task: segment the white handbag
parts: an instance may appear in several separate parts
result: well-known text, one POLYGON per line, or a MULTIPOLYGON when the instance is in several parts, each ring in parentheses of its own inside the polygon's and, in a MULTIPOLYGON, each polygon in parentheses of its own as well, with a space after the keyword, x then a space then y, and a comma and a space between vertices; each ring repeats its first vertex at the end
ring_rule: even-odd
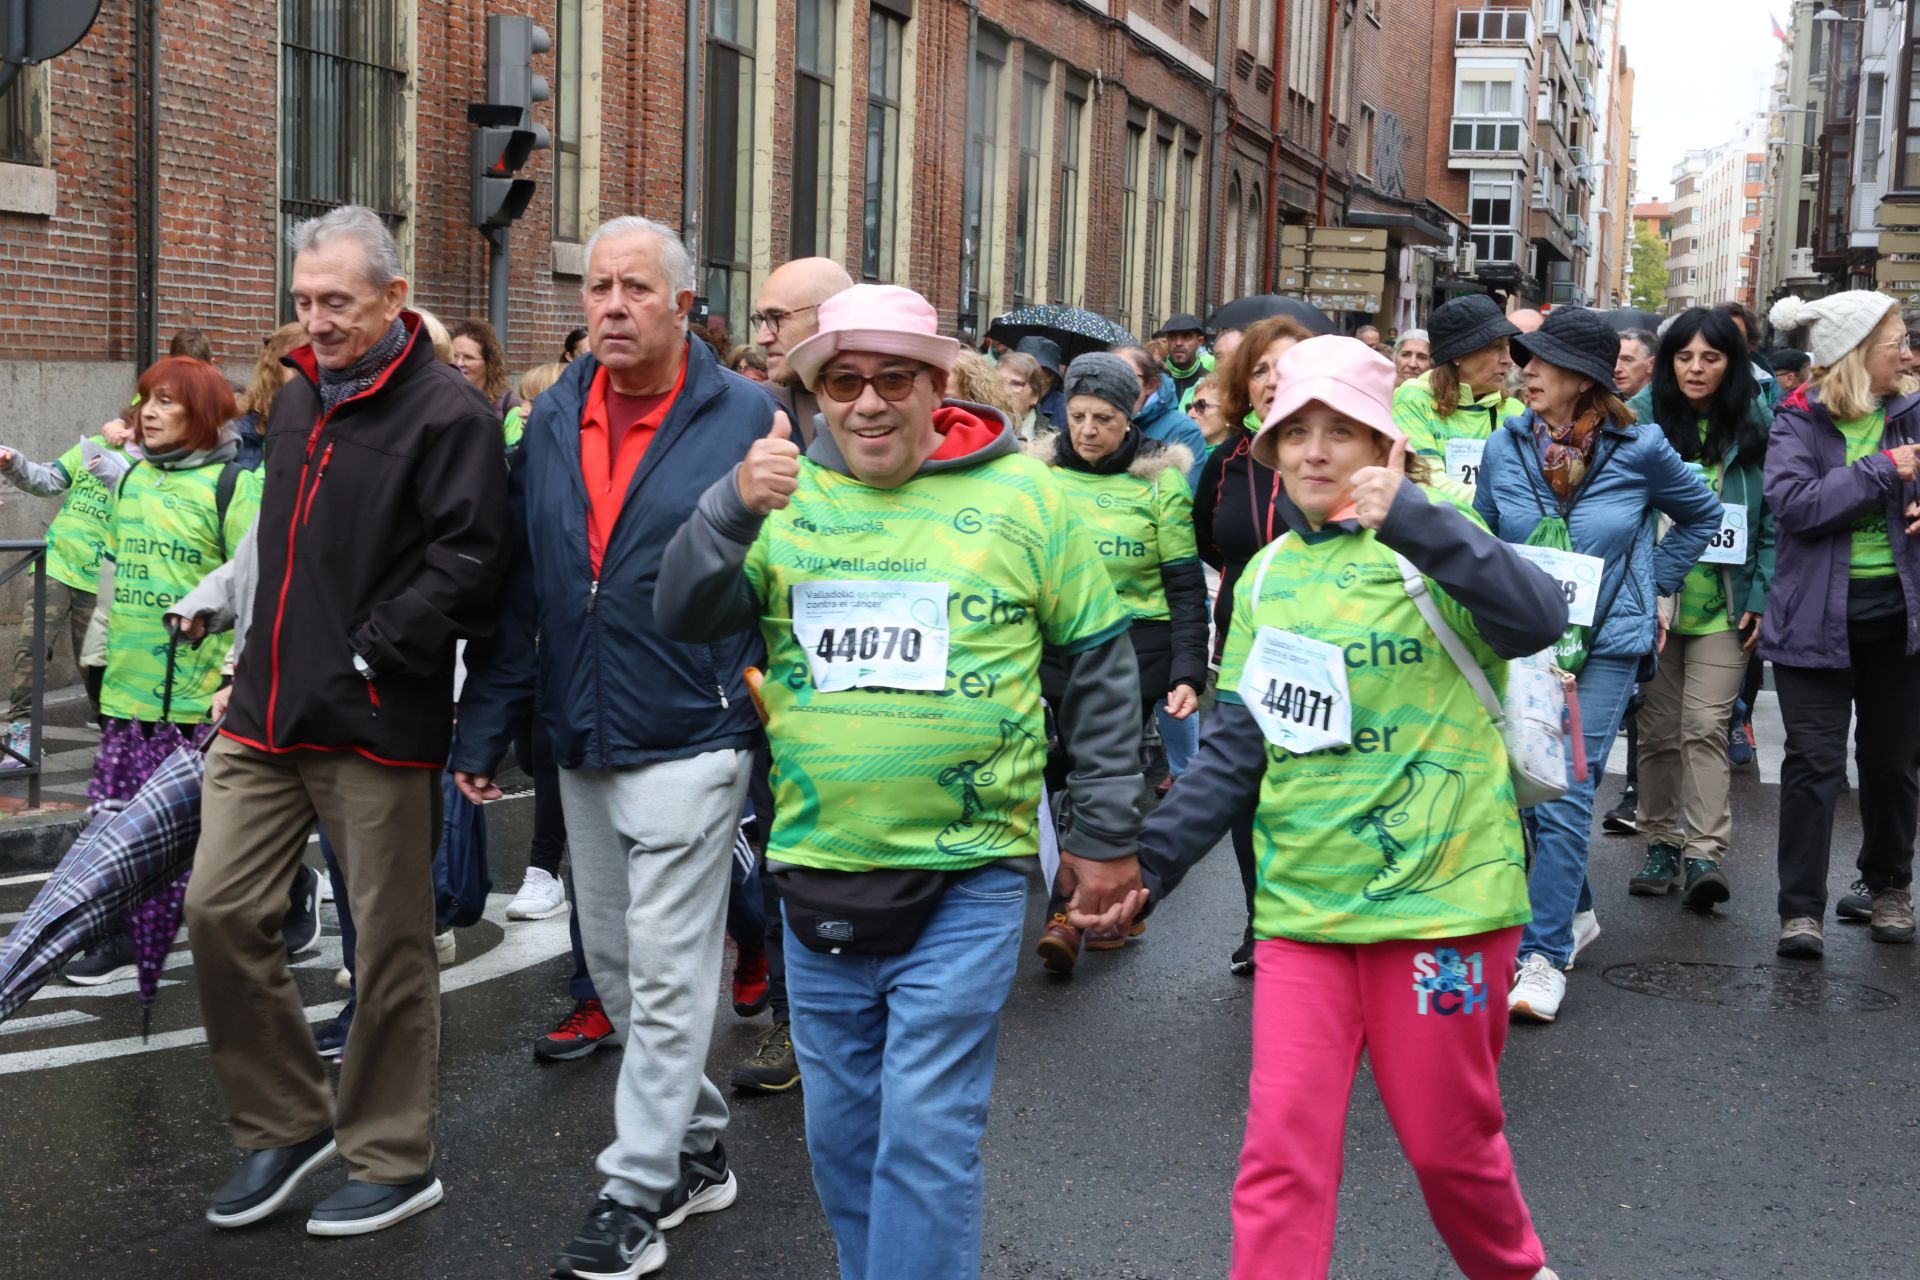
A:
POLYGON ((1466 645, 1441 614, 1416 566, 1396 553, 1406 591, 1445 650, 1484 705, 1507 748, 1518 807, 1524 809, 1560 798, 1569 790, 1569 752, 1566 728, 1571 680, 1551 665, 1550 651, 1510 661, 1504 704, 1466 645))

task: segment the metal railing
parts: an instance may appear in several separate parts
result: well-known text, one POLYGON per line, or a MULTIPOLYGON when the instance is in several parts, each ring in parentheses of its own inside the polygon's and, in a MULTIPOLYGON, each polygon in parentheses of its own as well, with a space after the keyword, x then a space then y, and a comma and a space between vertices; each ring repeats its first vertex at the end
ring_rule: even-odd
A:
POLYGON ((0 752, 8 759, 19 762, 19 767, 0 772, 0 781, 26 780, 28 789, 28 807, 34 809, 40 808, 43 776, 43 710, 46 674, 46 570, 47 544, 41 540, 0 540, 0 563, 11 558, 0 570, 0 586, 31 568, 33 575, 32 595, 33 643, 28 752, 25 757, 12 750, 10 741, 0 738, 0 752))

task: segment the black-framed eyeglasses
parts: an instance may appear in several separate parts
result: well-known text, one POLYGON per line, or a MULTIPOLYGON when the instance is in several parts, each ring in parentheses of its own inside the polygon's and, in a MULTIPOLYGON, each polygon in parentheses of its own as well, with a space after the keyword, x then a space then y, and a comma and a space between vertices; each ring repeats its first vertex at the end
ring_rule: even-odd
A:
POLYGON ((820 304, 813 304, 788 311, 771 310, 754 312, 747 318, 756 331, 763 327, 776 334, 788 320, 803 312, 817 309, 820 304))
POLYGON ((859 399, 868 385, 872 385, 882 399, 890 403, 901 402, 912 394, 919 375, 918 370, 888 369, 870 377, 853 370, 842 369, 825 372, 819 379, 819 390, 838 403, 851 403, 859 399))

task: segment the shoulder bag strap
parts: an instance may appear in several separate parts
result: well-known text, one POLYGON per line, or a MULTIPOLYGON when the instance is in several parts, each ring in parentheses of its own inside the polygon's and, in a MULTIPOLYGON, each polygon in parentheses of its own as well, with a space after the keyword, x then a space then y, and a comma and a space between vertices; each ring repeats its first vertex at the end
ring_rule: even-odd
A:
POLYGON ((1269 543, 1259 554, 1257 570, 1250 603, 1257 610, 1261 598, 1266 572, 1272 560, 1291 532, 1269 543))
POLYGON ((1505 709, 1488 678, 1459 635, 1446 621, 1431 596, 1424 578, 1409 560, 1395 552, 1406 592, 1458 669, 1480 700, 1497 728, 1505 725, 1505 709))

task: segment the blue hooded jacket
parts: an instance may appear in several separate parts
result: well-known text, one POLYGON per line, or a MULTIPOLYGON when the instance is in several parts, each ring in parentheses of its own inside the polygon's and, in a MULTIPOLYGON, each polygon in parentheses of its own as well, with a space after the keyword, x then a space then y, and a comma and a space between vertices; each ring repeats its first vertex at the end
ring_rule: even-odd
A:
MULTIPOLYGON (((1589 637, 1589 652, 1595 656, 1639 656, 1653 651, 1656 642, 1658 596, 1675 594, 1719 527, 1723 505, 1672 448, 1658 426, 1633 423, 1623 427, 1603 425, 1590 476, 1567 517, 1573 551, 1602 558, 1605 563, 1597 599, 1598 633, 1589 637), (1674 525, 1666 537, 1655 543, 1657 514, 1669 516, 1674 525)), ((1536 433, 1538 418, 1532 410, 1510 418, 1487 442, 1473 505, 1491 531, 1508 543, 1523 544, 1543 517, 1557 512, 1557 499, 1543 473, 1536 433)))
POLYGON ((1190 490, 1197 492, 1201 473, 1209 452, 1204 434, 1190 416, 1178 408, 1180 396, 1171 377, 1162 373, 1158 387, 1147 403, 1133 415, 1132 421, 1147 438, 1171 445, 1181 445, 1189 450, 1193 460, 1186 476, 1190 490))

